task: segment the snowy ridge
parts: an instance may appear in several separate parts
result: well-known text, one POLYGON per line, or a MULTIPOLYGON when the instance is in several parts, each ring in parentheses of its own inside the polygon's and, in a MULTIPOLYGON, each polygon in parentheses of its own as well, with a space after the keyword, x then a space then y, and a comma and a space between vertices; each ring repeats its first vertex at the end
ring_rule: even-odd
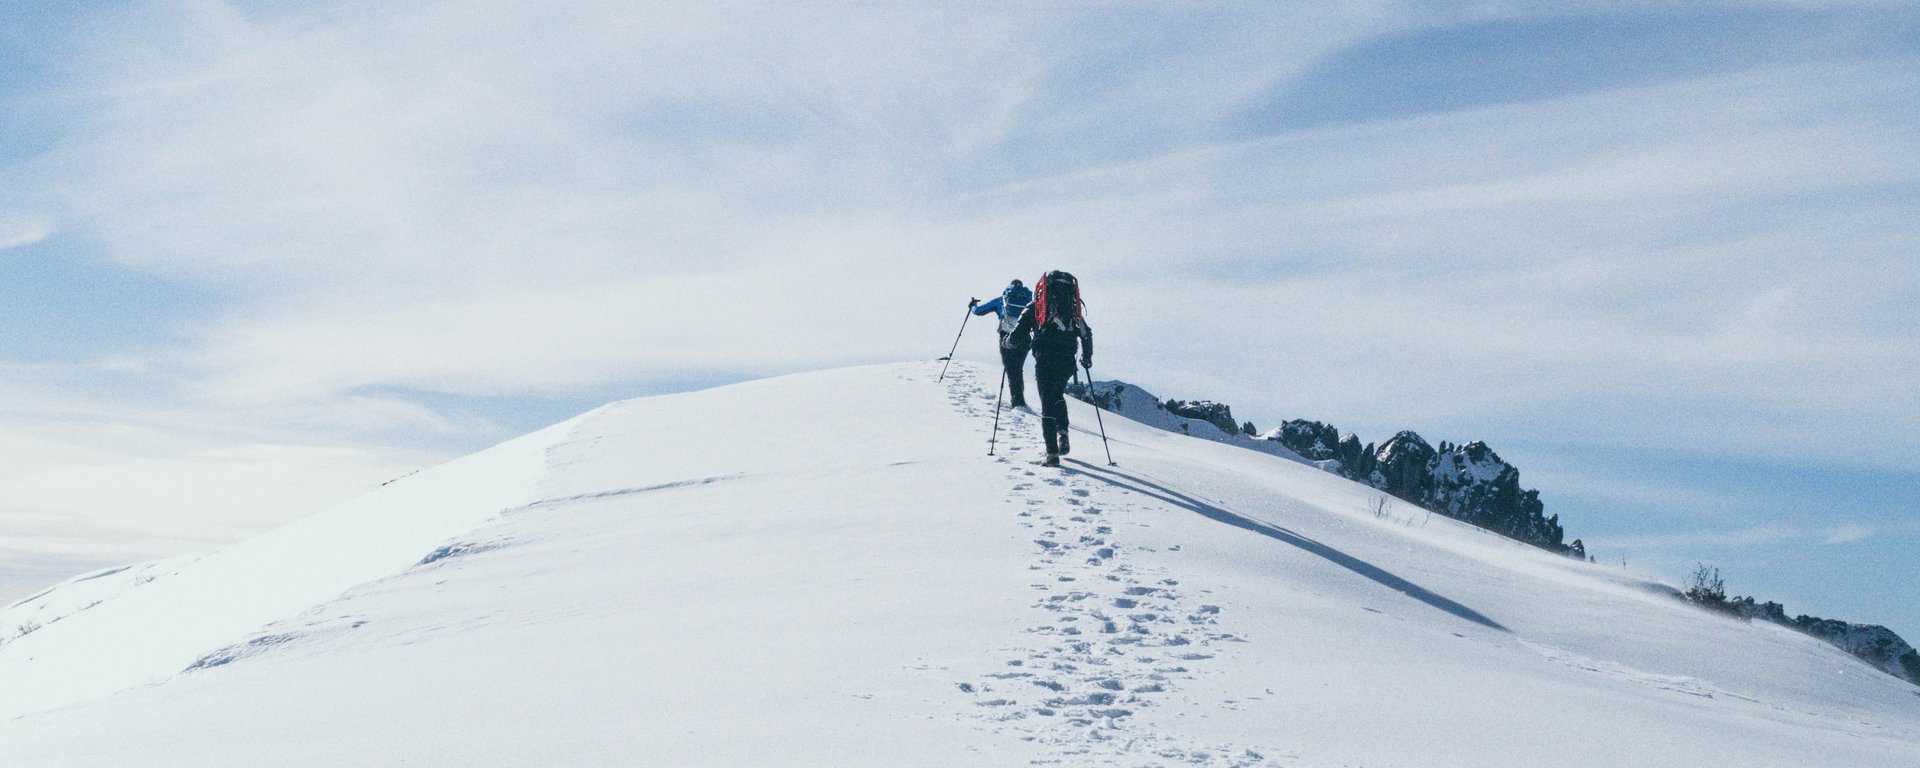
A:
POLYGON ((1800 632, 1713 615, 1672 601, 1673 586, 1538 550, 1440 516, 1423 525, 1401 508, 1382 518, 1368 508, 1379 491, 1300 463, 1108 416, 1117 468, 1103 466, 1091 407, 1072 402, 1075 452, 1061 471, 1040 469, 1036 416, 1003 412, 996 457, 987 456, 995 370, 962 363, 940 384, 937 366, 906 364, 818 372, 618 404, 387 486, 354 503, 167 571, 0 647, 0 751, 24 765, 556 765, 1621 766, 1920 764, 1920 691, 1800 632))
POLYGON ((133 588, 175 571, 198 557, 185 557, 108 568, 76 576, 0 610, 0 646, 111 599, 121 596, 133 588))

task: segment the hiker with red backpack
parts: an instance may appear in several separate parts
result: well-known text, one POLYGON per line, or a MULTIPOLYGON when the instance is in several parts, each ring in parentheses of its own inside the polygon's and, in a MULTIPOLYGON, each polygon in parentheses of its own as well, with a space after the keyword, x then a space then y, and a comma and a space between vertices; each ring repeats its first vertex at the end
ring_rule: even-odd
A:
POLYGON ((1091 368, 1092 335, 1084 317, 1084 306, 1076 279, 1065 271, 1049 271, 1037 282, 1038 293, 1032 304, 1023 312, 1003 341, 1002 346, 1030 347, 1035 360, 1035 377, 1041 403, 1042 429, 1047 455, 1042 465, 1058 466, 1060 457, 1070 452, 1068 411, 1065 398, 1066 382, 1074 376, 1076 351, 1081 366, 1091 368))

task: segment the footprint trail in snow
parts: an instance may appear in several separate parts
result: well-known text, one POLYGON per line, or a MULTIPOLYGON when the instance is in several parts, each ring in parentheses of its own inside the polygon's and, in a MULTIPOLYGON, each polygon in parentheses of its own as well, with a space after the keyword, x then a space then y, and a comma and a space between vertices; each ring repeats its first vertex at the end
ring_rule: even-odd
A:
MULTIPOLYGON (((1141 722, 1152 710, 1178 698, 1182 683, 1206 674, 1208 662, 1241 637, 1223 627, 1222 606, 1186 589, 1166 568, 1136 563, 1123 531, 1139 524, 1138 506, 1109 491, 1097 495, 1071 464, 1058 469, 1038 467, 1039 417, 1012 409, 1001 413, 998 460, 1006 465, 1014 521, 1032 534, 1033 555, 1027 567, 1033 592, 1032 621, 1022 637, 1003 648, 1004 666, 956 683, 959 695, 969 697, 986 729, 1041 744, 1048 755, 1033 764, 1239 766, 1279 765, 1267 750, 1236 745, 1196 744, 1152 730, 1141 722)), ((949 400, 961 413, 991 421, 995 403, 970 369, 948 374, 949 400)))

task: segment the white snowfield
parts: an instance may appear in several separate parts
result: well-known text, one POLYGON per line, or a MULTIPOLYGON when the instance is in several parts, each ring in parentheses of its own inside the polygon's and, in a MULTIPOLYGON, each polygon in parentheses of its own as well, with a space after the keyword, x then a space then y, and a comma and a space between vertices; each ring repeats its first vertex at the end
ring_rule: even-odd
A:
POLYGON ((361 499, 220 552, 72 581, 0 612, 0 761, 9 766, 1472 766, 1920 766, 1920 690, 1789 629, 1710 616, 1673 600, 1669 586, 1536 550, 1398 503, 1376 518, 1372 490, 1286 459, 1105 417, 1118 467, 1106 467, 1091 407, 1073 403, 1074 452, 1063 469, 1040 468, 1036 416, 1005 412, 997 457, 986 456, 997 370, 959 363, 941 384, 934 363, 824 371, 617 404, 391 484, 361 499))

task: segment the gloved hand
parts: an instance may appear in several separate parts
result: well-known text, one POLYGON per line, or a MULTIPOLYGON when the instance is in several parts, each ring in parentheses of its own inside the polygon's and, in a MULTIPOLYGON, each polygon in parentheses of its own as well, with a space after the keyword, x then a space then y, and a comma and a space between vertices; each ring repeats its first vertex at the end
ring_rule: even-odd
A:
POLYGON ((971 298, 968 307, 970 309, 978 308, 977 307, 980 302, 980 300, 976 298, 971 298))
POLYGON ((1080 362, 1083 368, 1090 369, 1091 365, 1091 358, 1089 354, 1081 357, 1080 362))

